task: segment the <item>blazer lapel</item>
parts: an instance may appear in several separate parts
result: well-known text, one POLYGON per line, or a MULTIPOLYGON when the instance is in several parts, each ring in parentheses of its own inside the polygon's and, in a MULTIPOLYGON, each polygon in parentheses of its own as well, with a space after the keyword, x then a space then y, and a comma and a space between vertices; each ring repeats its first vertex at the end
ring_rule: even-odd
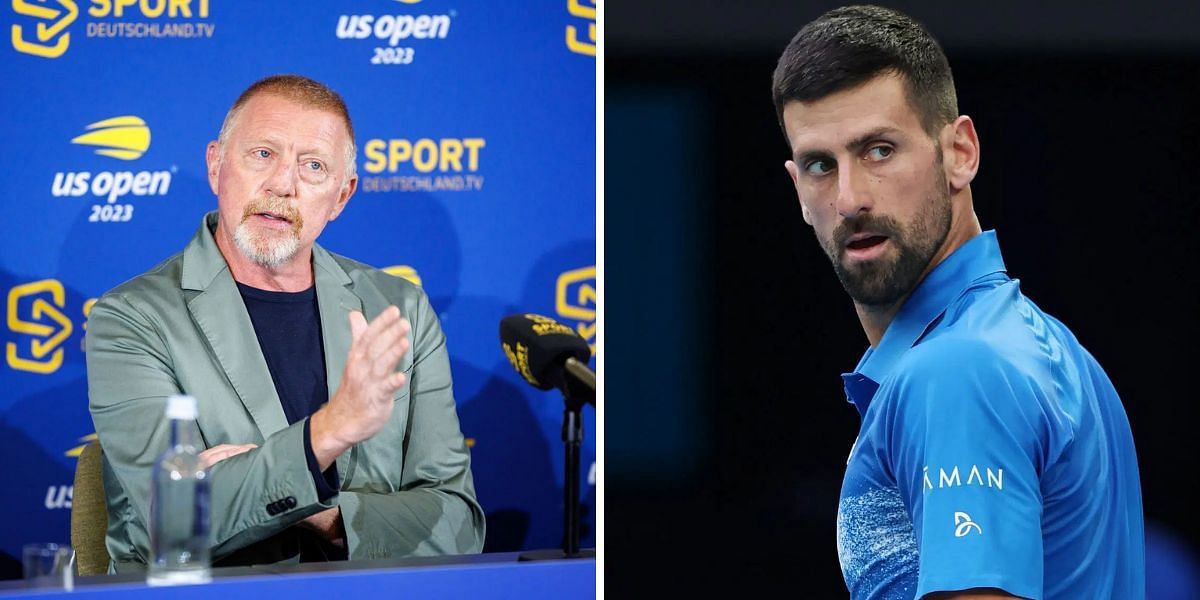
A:
POLYGON ((200 291, 187 303, 192 319, 203 333, 245 408, 254 420, 264 439, 289 426, 246 308, 230 272, 213 239, 210 224, 215 226, 216 212, 206 216, 200 230, 184 252, 182 288, 200 291))
MULTIPOLYGON (((313 262, 326 366, 329 398, 332 399, 339 386, 352 340, 348 317, 350 311, 363 311, 363 302, 351 289, 353 281, 330 254, 319 246, 313 245, 313 262)), ((338 471, 344 483, 352 474, 353 451, 340 455, 337 459, 338 471)))

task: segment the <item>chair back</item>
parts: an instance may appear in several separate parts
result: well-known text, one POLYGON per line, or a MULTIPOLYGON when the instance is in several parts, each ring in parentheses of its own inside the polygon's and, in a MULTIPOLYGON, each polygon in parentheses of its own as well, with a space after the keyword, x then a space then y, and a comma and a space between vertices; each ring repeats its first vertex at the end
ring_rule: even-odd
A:
POLYGON ((77 573, 81 576, 107 574, 110 560, 106 546, 106 536, 108 525, 106 499, 102 476, 102 449, 98 441, 91 441, 79 456, 76 467, 71 507, 71 543, 76 555, 77 573))

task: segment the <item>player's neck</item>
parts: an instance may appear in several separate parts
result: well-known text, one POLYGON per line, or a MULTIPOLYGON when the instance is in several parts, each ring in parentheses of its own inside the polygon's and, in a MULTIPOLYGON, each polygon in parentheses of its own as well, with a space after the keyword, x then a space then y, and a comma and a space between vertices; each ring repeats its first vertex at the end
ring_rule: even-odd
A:
POLYGON ((982 229, 969 201, 969 188, 967 189, 968 201, 960 214, 953 214, 950 230, 944 240, 914 284, 913 288, 893 303, 886 305, 865 305, 855 302, 855 309, 865 333, 872 347, 877 347, 883 336, 898 312, 911 295, 920 285, 931 271, 964 244, 981 233, 982 229))
POLYGON ((877 347, 888 327, 903 304, 909 296, 905 296, 893 304, 885 306, 869 306, 854 302, 855 309, 864 331, 872 348, 877 347))

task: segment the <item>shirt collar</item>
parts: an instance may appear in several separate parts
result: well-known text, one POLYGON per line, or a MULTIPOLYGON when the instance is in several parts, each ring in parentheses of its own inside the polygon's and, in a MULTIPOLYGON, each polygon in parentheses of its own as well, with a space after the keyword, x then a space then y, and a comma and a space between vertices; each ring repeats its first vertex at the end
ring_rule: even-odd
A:
POLYGON ((867 350, 853 372, 842 375, 848 400, 853 403, 865 414, 866 407, 878 386, 908 349, 912 347, 934 320, 945 311, 954 300, 975 281, 992 274, 1006 271, 994 230, 989 230, 969 240, 934 268, 922 281, 900 309, 885 332, 878 345, 867 350))

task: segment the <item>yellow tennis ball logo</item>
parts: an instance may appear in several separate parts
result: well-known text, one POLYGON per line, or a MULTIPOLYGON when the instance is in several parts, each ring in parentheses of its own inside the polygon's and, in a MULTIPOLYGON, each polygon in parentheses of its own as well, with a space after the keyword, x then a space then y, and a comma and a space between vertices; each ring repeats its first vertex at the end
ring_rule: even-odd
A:
POLYGON ((145 121, 134 115, 125 115, 96 122, 86 126, 87 132, 72 139, 70 143, 96 147, 96 154, 124 160, 134 160, 141 157, 149 148, 151 140, 151 132, 145 121))

